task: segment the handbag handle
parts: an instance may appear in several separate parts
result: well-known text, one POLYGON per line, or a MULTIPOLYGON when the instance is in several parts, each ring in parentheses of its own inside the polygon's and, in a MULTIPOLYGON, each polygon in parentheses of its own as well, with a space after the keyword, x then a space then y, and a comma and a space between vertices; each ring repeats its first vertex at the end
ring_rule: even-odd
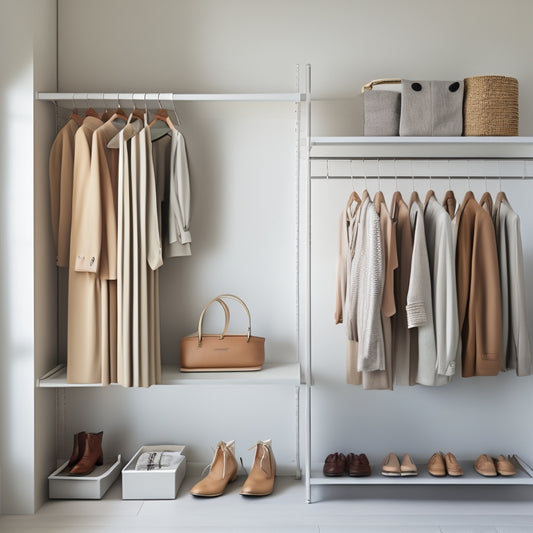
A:
POLYGON ((251 334, 251 316, 248 308, 242 299, 234 295, 230 294, 222 294, 212 299, 203 309, 200 315, 198 327, 198 343, 200 346, 202 338, 202 331, 203 319, 206 312, 208 308, 214 301, 218 301, 224 308, 226 317, 226 321, 224 329, 222 333, 220 334, 219 339, 223 339, 226 333, 229 322, 229 310, 227 304, 223 300, 223 298, 230 298, 240 303, 243 307, 247 313, 248 319, 247 342, 251 341, 250 340, 251 334))
POLYGON ((367 90, 371 90, 375 85, 386 84, 397 84, 402 82, 401 78, 389 78, 385 79, 380 79, 374 80, 362 86, 361 91, 361 93, 364 93, 366 89, 367 90))

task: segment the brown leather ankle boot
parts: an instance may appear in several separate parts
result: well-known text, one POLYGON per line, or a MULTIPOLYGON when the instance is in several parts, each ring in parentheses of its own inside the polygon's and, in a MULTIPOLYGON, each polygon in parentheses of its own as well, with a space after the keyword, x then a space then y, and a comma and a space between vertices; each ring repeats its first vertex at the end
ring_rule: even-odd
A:
POLYGON ((87 432, 83 431, 73 435, 74 437, 73 450, 68 464, 68 468, 71 469, 75 464, 79 462, 83 455, 85 450, 86 434, 87 432))
POLYGON ((258 441, 256 445, 256 452, 254 462, 249 474, 241 490, 241 495, 252 496, 265 496, 271 494, 273 491, 276 472, 276 464, 271 445, 271 439, 264 441, 258 441))
POLYGON ((235 455, 235 446, 234 441, 225 442, 220 441, 217 446, 214 458, 211 464, 208 475, 194 486, 190 491, 194 496, 211 497, 219 496, 223 494, 229 482, 234 481, 237 477, 238 464, 235 455))
POLYGON ((79 462, 75 466, 71 468, 70 473, 77 475, 86 475, 90 473, 94 470, 95 465, 103 465, 103 456, 102 445, 103 431, 95 434, 91 433, 87 434, 85 442, 85 450, 83 455, 79 462))

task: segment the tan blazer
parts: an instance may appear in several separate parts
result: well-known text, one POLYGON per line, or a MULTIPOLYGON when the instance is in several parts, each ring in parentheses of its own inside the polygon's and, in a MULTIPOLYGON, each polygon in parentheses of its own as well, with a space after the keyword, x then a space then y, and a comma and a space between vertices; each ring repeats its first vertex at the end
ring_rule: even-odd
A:
POLYGON ((502 344, 502 319, 500 281, 497 250, 494 226, 491 217, 487 211, 476 202, 473 193, 469 190, 457 212, 457 245, 456 256, 459 323, 462 339, 462 377, 497 375, 500 369, 502 344))

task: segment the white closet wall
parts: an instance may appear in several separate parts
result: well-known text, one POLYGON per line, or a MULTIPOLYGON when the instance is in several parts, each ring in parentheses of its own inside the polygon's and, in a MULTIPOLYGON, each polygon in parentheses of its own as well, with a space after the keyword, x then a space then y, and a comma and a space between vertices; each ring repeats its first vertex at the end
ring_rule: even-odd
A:
POLYGON ((34 105, 34 92, 38 86, 54 87, 56 79, 56 4, 53 0, 40 1, 38 7, 30 0, 8 0, 2 3, 2 18, 0 36, 0 107, 2 111, 2 124, 0 128, 0 198, 1 225, 0 254, 0 478, 1 513, 31 513, 46 498, 46 475, 55 462, 55 395, 53 391, 35 390, 35 378, 55 361, 55 271, 51 235, 48 230, 49 210, 45 202, 48 194, 47 180, 48 148, 53 136, 50 126, 55 120, 51 106, 34 105))

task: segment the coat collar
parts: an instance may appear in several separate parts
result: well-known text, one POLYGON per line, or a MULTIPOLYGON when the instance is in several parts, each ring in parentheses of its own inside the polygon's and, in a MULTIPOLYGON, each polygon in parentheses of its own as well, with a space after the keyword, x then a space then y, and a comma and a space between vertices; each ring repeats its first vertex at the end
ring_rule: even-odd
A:
POLYGON ((449 215, 452 220, 456 216, 456 212, 457 202, 453 190, 448 190, 445 194, 443 202, 443 206, 449 215))

